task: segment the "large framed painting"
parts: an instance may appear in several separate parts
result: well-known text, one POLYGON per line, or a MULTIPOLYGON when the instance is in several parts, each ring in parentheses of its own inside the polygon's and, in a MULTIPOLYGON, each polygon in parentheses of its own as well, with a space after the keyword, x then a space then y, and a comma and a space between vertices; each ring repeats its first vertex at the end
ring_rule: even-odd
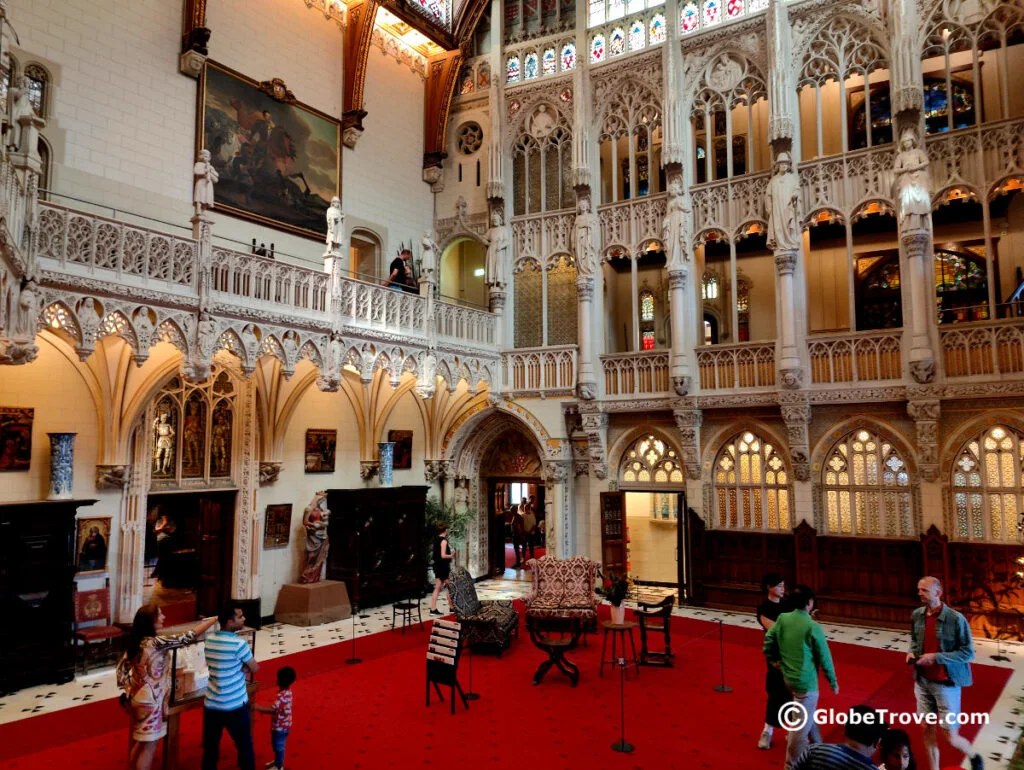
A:
POLYGON ((407 469, 411 469, 413 431, 405 430, 389 430, 388 435, 388 441, 395 443, 393 459, 393 468, 396 470, 407 469))
POLYGON ((219 178, 214 188, 216 210, 300 235, 322 238, 325 231, 325 213, 332 197, 339 194, 341 131, 341 121, 297 101, 280 80, 258 82, 219 64, 208 62, 201 77, 198 109, 197 150, 208 149, 219 178))
POLYGON ((31 453, 32 426, 34 417, 34 408, 22 408, 0 407, 0 471, 26 471, 30 469, 31 453))
POLYGON ((335 462, 337 438, 337 431, 333 429, 308 429, 306 433, 305 450, 305 473, 332 473, 335 469, 335 462))
POLYGON ((289 544, 292 509, 292 504, 272 504, 267 506, 265 520, 264 549, 272 549, 285 547, 289 544))
POLYGON ((111 531, 111 517, 92 517, 77 519, 77 571, 82 572, 98 572, 107 570, 108 553, 111 531))

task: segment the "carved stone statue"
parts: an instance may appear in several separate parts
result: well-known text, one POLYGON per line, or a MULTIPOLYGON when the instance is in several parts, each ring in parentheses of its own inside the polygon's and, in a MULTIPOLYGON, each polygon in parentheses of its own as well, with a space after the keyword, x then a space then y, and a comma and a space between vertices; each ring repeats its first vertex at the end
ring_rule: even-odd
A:
POLYGON ((509 234, 503 223, 502 211, 496 207, 491 212, 491 226, 488 232, 488 245, 486 259, 487 284, 494 287, 501 287, 505 285, 505 268, 509 246, 509 234))
POLYGON ((36 333, 41 301, 37 279, 33 276, 27 276, 23 281, 18 297, 17 306, 12 316, 12 338, 18 342, 32 342, 36 333))
POLYGON ((690 262, 691 250, 690 216, 692 212, 692 205, 689 193, 683 191, 682 184, 678 178, 670 182, 666 216, 663 222, 662 238, 667 258, 667 268, 671 270, 680 268, 685 263, 690 262))
POLYGON ((556 124, 557 116, 548 110, 548 106, 544 104, 540 104, 530 119, 529 132, 534 138, 541 139, 549 135, 553 130, 556 124))
POLYGON ((428 280, 433 280, 437 265, 437 255, 438 247, 434 239, 433 232, 429 230, 425 232, 421 241, 422 252, 421 259, 421 276, 428 280))
POLYGON ((210 161, 211 157, 209 150, 204 149, 199 152, 199 157, 194 167, 194 190, 193 201, 196 215, 200 214, 203 210, 212 208, 214 204, 214 186, 219 180, 219 175, 210 161))
POLYGON ((332 198, 331 203, 326 212, 326 233, 325 240, 327 248, 325 256, 329 255, 340 248, 343 240, 344 222, 344 214, 341 208, 341 200, 336 196, 332 198))
POLYGON ((422 398, 426 399, 430 398, 434 395, 436 388, 437 364, 436 358, 433 353, 427 352, 423 357, 420 366, 420 371, 417 377, 416 392, 422 398))
POLYGON ((21 148, 23 128, 19 118, 34 115, 34 110, 29 95, 26 78, 22 75, 18 77, 13 87, 9 89, 7 98, 8 110, 7 118, 9 135, 6 145, 17 152, 23 150, 28 152, 28 148, 21 148))
POLYGON ((298 581, 303 584, 308 584, 320 582, 322 578, 322 567, 326 560, 329 548, 328 535, 328 527, 330 512, 326 503, 326 492, 320 491, 315 494, 313 499, 304 511, 303 520, 303 525, 306 529, 305 556, 305 563, 298 581))
POLYGON ((197 335, 197 346, 199 355, 204 359, 209 359, 212 355, 216 341, 217 331, 216 323, 209 312, 204 310, 200 313, 199 317, 197 335))
POLYGON ((780 152, 775 162, 775 168, 766 192, 766 212, 768 219, 767 242, 768 247, 774 250, 796 251, 802 249, 802 240, 800 220, 800 192, 798 175, 793 171, 791 155, 787 152, 780 152))
POLYGON ((896 201, 900 227, 905 230, 926 230, 925 219, 930 213, 931 207, 930 194, 929 161, 925 152, 920 148, 916 128, 906 127, 900 135, 900 149, 894 165, 894 183, 893 196, 896 201))
POLYGON ((166 411, 161 411, 155 419, 153 425, 155 436, 154 461, 154 471, 163 474, 169 473, 174 459, 174 439, 176 432, 170 421, 170 414, 166 411))
POLYGON ((574 224, 574 239, 576 266, 578 276, 592 276, 598 263, 597 248, 600 236, 600 227, 597 215, 591 212, 591 205, 589 197, 581 197, 578 202, 577 213, 574 224))

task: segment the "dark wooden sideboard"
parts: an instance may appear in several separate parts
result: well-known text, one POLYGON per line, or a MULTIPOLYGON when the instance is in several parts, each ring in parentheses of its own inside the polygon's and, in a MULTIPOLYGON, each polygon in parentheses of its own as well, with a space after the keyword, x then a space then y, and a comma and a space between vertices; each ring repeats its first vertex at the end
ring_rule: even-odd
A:
POLYGON ((75 517, 78 507, 92 505, 96 500, 79 500, 0 503, 0 659, 0 692, 9 692, 36 684, 68 682, 74 677, 74 651, 71 646, 73 614, 73 584, 75 557, 75 517))
POLYGON ((361 607, 377 606, 405 598, 422 589, 426 581, 426 556, 424 526, 427 486, 404 486, 327 491, 327 500, 331 515, 328 529, 330 541, 326 579, 344 581, 351 600, 361 607))

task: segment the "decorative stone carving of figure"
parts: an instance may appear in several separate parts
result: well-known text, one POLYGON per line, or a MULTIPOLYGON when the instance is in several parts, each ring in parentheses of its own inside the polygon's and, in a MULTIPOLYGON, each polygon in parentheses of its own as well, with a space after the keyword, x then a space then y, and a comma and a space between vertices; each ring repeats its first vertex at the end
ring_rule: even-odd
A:
POLYGON ((334 251, 339 249, 343 240, 344 218, 344 214, 341 208, 341 201, 336 195, 332 200, 326 212, 326 227, 327 227, 325 239, 328 255, 334 251))
POLYGON ((541 139, 551 133, 555 126, 556 120, 556 116, 550 112, 546 104, 540 104, 532 116, 530 120, 529 132, 534 138, 541 139))
POLYGON ((155 419, 153 425, 156 439, 154 453, 154 470, 159 473, 165 474, 170 472, 174 453, 174 439, 176 432, 170 421, 170 414, 166 411, 161 411, 155 419))
POLYGON ((194 167, 194 192, 193 201, 196 215, 200 214, 202 210, 212 208, 214 204, 214 186, 219 180, 219 175, 210 161, 211 157, 209 150, 204 149, 199 152, 199 157, 194 167))
POLYGON ((577 276, 591 276, 598 262, 596 245, 600 236, 598 216, 591 212, 591 205, 589 197, 581 197, 578 202, 577 213, 574 224, 574 241, 577 276))
POLYGON ((670 270, 680 268, 682 264, 690 261, 691 235, 689 231, 690 215, 692 211, 692 204, 689 194, 683 191, 681 181, 677 178, 670 182, 666 216, 663 222, 662 238, 667 256, 667 268, 670 270))
POLYGON ((925 217, 930 214, 931 206, 930 196, 929 161, 927 155, 919 146, 916 128, 906 127, 900 135, 900 149, 894 165, 894 185, 893 196, 896 201, 901 229, 916 230, 925 230, 925 217))
POLYGON ((491 215, 491 226, 488 232, 488 244, 486 261, 487 281, 491 286, 500 287, 505 285, 504 268, 507 261, 507 255, 509 244, 509 235, 503 224, 503 219, 501 210, 495 206, 491 215))
POLYGON ((214 414, 214 423, 212 429, 211 454, 213 472, 219 474, 227 474, 230 461, 228 446, 231 426, 223 412, 217 410, 214 414))
POLYGON ((421 259, 421 275, 428 280, 432 280, 436 269, 437 255, 438 248, 433 236, 433 232, 429 230, 425 232, 421 241, 422 252, 421 259))
POLYGON ((320 583, 322 575, 322 567, 326 560, 329 548, 328 535, 328 527, 330 512, 326 503, 326 492, 320 491, 315 494, 313 499, 304 511, 303 520, 303 525, 306 529, 306 540, 305 545, 306 557, 304 566, 300 575, 299 582, 303 584, 320 583))
POLYGON ((198 466, 201 458, 200 447, 202 428, 198 405, 191 400, 186 407, 186 415, 184 421, 184 462, 186 466, 198 466))
POLYGON ((18 302, 12 325, 15 339, 19 341, 30 342, 35 338, 41 302, 38 284, 36 278, 30 275, 24 279, 18 297, 18 302))
POLYGON ((428 352, 423 357, 420 367, 420 371, 417 378, 416 392, 422 398, 427 399, 434 395, 436 388, 437 364, 436 358, 433 353, 428 352))
POLYGON ((768 218, 767 244, 770 249, 793 251, 801 249, 802 243, 800 220, 800 193, 798 175, 793 171, 791 155, 787 152, 780 152, 775 162, 774 172, 766 191, 766 211, 768 218))
MULTIPOLYGON (((10 134, 6 144, 16 152, 21 151, 22 135, 23 131, 20 118, 33 115, 34 111, 29 95, 26 78, 22 75, 18 77, 14 86, 9 89, 7 100, 8 108, 8 130, 10 134)), ((29 148, 23 148, 27 152, 29 148)))
POLYGON ((204 310, 200 314, 198 324, 197 345, 199 354, 205 359, 209 358, 212 354, 216 339, 216 323, 209 312, 204 310))

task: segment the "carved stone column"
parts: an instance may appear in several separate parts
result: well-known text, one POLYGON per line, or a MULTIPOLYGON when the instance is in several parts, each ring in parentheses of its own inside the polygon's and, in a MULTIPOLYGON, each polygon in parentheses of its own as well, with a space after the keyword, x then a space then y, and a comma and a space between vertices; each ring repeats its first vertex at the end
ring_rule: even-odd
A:
POLYGON ((555 558, 566 558, 573 553, 571 540, 572 536, 571 467, 571 461, 545 461, 544 468, 546 525, 545 536, 547 553, 555 558))
MULTIPOLYGON (((262 552, 263 516, 256 503, 259 483, 259 469, 256 427, 258 416, 256 406, 256 384, 253 378, 241 381, 236 419, 240 422, 241 428, 238 447, 233 450, 235 466, 233 475, 237 481, 238 491, 236 496, 232 592, 231 599, 249 602, 257 602, 260 595, 260 569, 262 552)), ((259 613, 258 606, 249 611, 259 613)))
POLYGON ((145 417, 135 429, 132 444, 133 462, 127 484, 123 485, 119 519, 120 542, 118 558, 116 616, 118 623, 131 623, 135 613, 142 604, 143 570, 145 551, 145 531, 148 491, 150 487, 152 462, 149 433, 144 426, 152 425, 152 409, 148 409, 145 417))
POLYGON ((934 323, 934 279, 930 259, 933 249, 929 215, 929 229, 904 230, 901 226, 900 238, 901 250, 901 273, 906 276, 904 295, 904 325, 910 336, 910 344, 908 369, 914 381, 921 384, 931 383, 935 378, 937 362, 932 340, 934 323))
POLYGON ((600 411, 599 405, 595 402, 582 401, 579 405, 581 421, 581 428, 587 435, 587 452, 589 460, 589 467, 598 479, 604 479, 608 476, 607 441, 608 415, 600 411))
POLYGON ((674 409, 673 413, 680 441, 680 446, 684 468, 687 478, 693 481, 700 481, 702 473, 700 454, 700 430, 702 423, 702 412, 695 406, 695 401, 687 400, 684 406, 680 406, 674 409))
POLYGON ((777 311, 780 315, 779 322, 780 338, 777 345, 777 365, 779 384, 786 389, 798 389, 804 386, 805 374, 798 344, 800 336, 798 332, 799 324, 798 313, 805 312, 806 303, 800 301, 799 306, 795 303, 794 276, 800 252, 789 250, 775 252, 775 264, 778 277, 779 295, 777 301, 777 311))
POLYGON ((505 312, 507 297, 507 292, 503 289, 492 287, 489 290, 489 305, 491 312, 495 314, 495 328, 496 342, 500 349, 505 349, 507 345, 506 341, 507 327, 512 326, 507 321, 505 312))
POLYGON ((576 280, 578 307, 578 368, 577 377, 579 398, 586 401, 595 399, 598 394, 598 386, 593 357, 593 333, 592 326, 595 279, 590 276, 578 276, 576 280))
POLYGON ((793 468, 793 475, 796 480, 805 482, 810 480, 810 453, 808 428, 811 417, 812 409, 805 393, 794 394, 780 393, 780 407, 787 430, 787 439, 789 444, 793 468))
POLYGON ((672 339, 670 371, 673 388, 677 395, 686 396, 692 388, 692 380, 689 363, 689 340, 686 334, 686 317, 694 317, 688 311, 686 291, 688 272, 685 268, 669 271, 669 294, 671 335, 672 339))
POLYGON ((908 401, 907 408, 908 415, 914 420, 916 429, 919 467, 920 476, 925 482, 937 482, 939 475, 938 444, 938 423, 941 413, 941 404, 939 400, 934 398, 927 398, 920 400, 908 401))

